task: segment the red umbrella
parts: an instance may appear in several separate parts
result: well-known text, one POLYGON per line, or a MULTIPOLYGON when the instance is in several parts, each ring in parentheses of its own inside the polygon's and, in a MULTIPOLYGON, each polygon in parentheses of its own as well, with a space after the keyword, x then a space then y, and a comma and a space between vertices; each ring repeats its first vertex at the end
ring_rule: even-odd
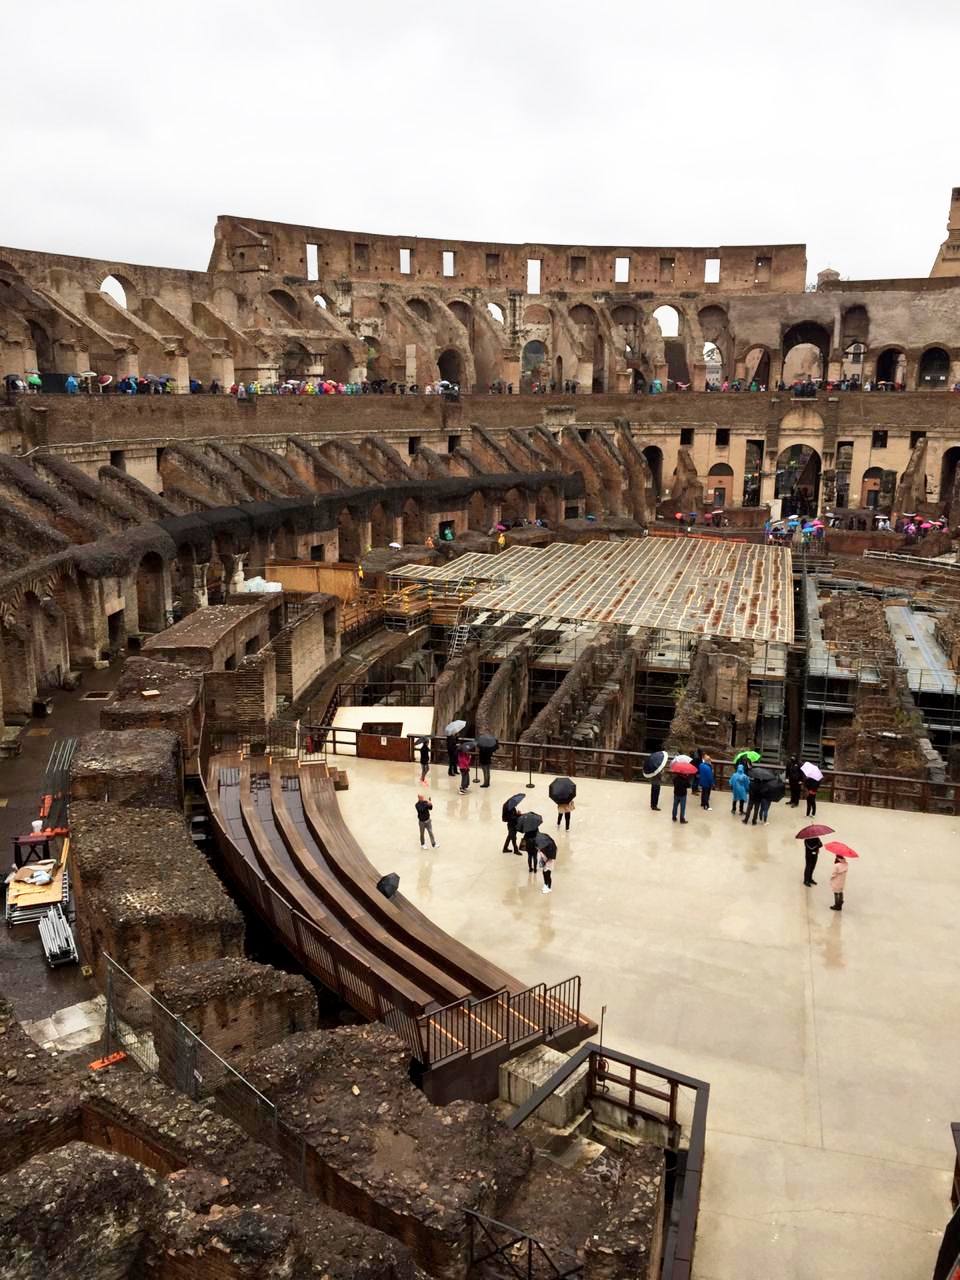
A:
POLYGON ((844 858, 856 858, 860 855, 844 843, 839 841, 829 842, 824 846, 828 851, 844 858))
POLYGON ((833 833, 835 829, 823 824, 813 824, 806 826, 796 833, 796 839, 804 839, 811 838, 833 833))
POLYGON ((690 776, 696 774, 698 771, 697 767, 691 763, 675 760, 670 767, 671 772, 679 775, 690 776))
POLYGON ((675 517, 678 521, 683 519, 683 513, 679 512, 675 512, 675 517))

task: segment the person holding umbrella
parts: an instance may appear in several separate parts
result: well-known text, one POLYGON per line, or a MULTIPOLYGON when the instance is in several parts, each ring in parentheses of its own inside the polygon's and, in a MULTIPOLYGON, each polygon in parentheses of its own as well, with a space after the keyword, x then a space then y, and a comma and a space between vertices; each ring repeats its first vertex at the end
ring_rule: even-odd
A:
POLYGON ((677 822, 679 813, 679 822, 685 825, 687 821, 685 817, 686 802, 691 778, 697 774, 697 768, 690 760, 677 757, 671 766, 674 796, 672 810, 672 821, 677 822))
POLYGON ((668 761, 668 754, 663 750, 653 752, 648 756, 642 768, 643 777, 651 782, 650 807, 652 811, 659 811, 659 802, 661 787, 660 777, 668 761))
POLYGON ((799 760, 793 753, 789 758, 785 773, 786 779, 790 792, 790 807, 799 807, 803 777, 799 760))
POLYGON ((750 822, 756 826, 760 809, 763 778, 757 774, 768 775, 766 770, 755 771, 751 776, 749 784, 747 808, 743 820, 744 825, 750 822))
POLYGON ((521 816, 518 804, 524 799, 523 793, 517 793, 509 798, 504 804, 502 810, 502 821, 507 825, 507 833, 502 850, 503 854, 510 851, 508 847, 512 844, 512 850, 515 855, 520 856, 520 851, 517 846, 517 837, 518 823, 521 816))
POLYGON ((476 741, 480 768, 483 776, 481 787, 486 788, 490 787, 490 772, 493 755, 499 745, 498 739, 493 734, 485 733, 478 736, 476 741))
POLYGON ((542 816, 531 811, 520 816, 517 825, 518 829, 523 833, 523 839, 522 846, 527 855, 528 863, 528 873, 536 873, 537 869, 538 851, 536 840, 542 820, 542 816))
POLYGON ((817 802, 817 792, 821 778, 813 777, 806 775, 806 817, 812 817, 816 815, 817 802))
POLYGON ((453 720, 445 728, 447 758, 448 762, 448 776, 457 777, 458 736, 466 726, 466 722, 462 720, 453 720))
POLYGON ((823 846, 819 836, 832 833, 833 829, 819 824, 813 824, 804 827, 797 834, 796 839, 804 839, 805 866, 803 884, 808 887, 815 886, 816 882, 812 877, 817 863, 819 851, 823 846))
POLYGON ((843 842, 828 842, 825 848, 836 855, 830 879, 830 886, 834 896, 834 903, 829 909, 839 912, 843 910, 845 884, 848 868, 848 859, 860 856, 843 842))
POLYGON ((542 870, 544 882, 541 891, 544 895, 552 892, 552 874, 557 855, 557 846, 555 842, 549 835, 539 833, 533 838, 537 851, 537 857, 538 863, 542 870))
POLYGON ((557 805, 558 812, 557 827, 565 819, 565 828, 568 832, 570 828, 570 816, 575 807, 574 800, 577 791, 576 784, 570 779, 566 777, 553 779, 548 789, 548 795, 557 805))
POLYGON ((472 761, 471 749, 473 745, 472 741, 460 740, 457 756, 457 766, 460 776, 460 783, 459 794, 463 795, 469 790, 470 782, 470 772, 472 761))

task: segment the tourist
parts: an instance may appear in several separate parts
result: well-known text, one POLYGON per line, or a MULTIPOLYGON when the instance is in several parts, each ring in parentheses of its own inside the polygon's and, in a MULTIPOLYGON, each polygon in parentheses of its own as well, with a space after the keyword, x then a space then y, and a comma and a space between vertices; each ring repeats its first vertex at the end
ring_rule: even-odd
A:
POLYGON ((695 796, 699 794, 700 787, 699 776, 699 767, 704 757, 702 750, 697 747, 692 754, 691 760, 696 770, 690 779, 692 794, 695 796))
POLYGON ((420 782, 425 784, 430 767, 430 747, 428 738, 421 739, 419 756, 420 766, 420 782))
POLYGON ((730 779, 730 787, 733 794, 731 810, 732 815, 736 814, 739 806, 740 815, 744 813, 744 806, 749 794, 750 780, 745 770, 742 761, 737 766, 730 779))
POLYGON ((415 805, 419 826, 420 847, 425 848, 424 834, 429 834, 432 848, 436 849, 438 846, 433 833, 431 812, 433 807, 432 802, 421 792, 415 805))
POLYGON ((539 852, 537 846, 536 840, 538 833, 538 829, 532 829, 525 832, 523 838, 522 847, 527 856, 528 866, 528 873, 536 874, 538 867, 538 862, 539 852))
POLYGON ((708 754, 703 753, 698 768, 698 777, 701 799, 701 808, 710 812, 710 796, 715 784, 715 776, 711 760, 708 754))
POLYGON ((806 817, 816 816, 816 808, 817 792, 819 785, 819 781, 812 778, 806 778, 806 817))
POLYGON ((457 765, 460 776, 460 783, 459 794, 463 795, 469 790, 470 782, 471 755, 469 750, 462 744, 459 748, 457 756, 457 765))
POLYGON ((652 811, 660 812, 659 801, 661 790, 661 784, 658 776, 652 780, 651 784, 650 807, 652 811))
POLYGON ((502 821, 507 825, 507 832, 502 851, 504 853, 508 853, 512 844, 512 851, 515 855, 520 856, 520 851, 517 846, 517 826, 520 815, 520 809, 509 800, 503 804, 502 813, 502 821))
POLYGON ((493 755, 496 748, 485 745, 483 746, 478 746, 478 760, 483 779, 481 784, 481 788, 488 788, 490 785, 490 772, 493 755))
POLYGON ((834 903, 830 909, 834 911, 842 911, 844 902, 844 890, 848 867, 847 860, 842 856, 837 854, 830 878, 830 886, 834 896, 834 903))
POLYGON ((798 807, 800 802, 801 790, 804 778, 797 755, 793 754, 789 758, 785 773, 790 792, 790 807, 798 807))
POLYGON ((448 734, 446 738, 446 748, 448 764, 448 776, 456 777, 457 773, 458 734, 448 734))
POLYGON ((557 821, 557 825, 559 828, 565 819, 565 830, 570 831, 571 814, 575 807, 574 801, 571 797, 569 801, 557 803, 558 816, 557 821))
POLYGON ((761 782, 754 778, 750 778, 747 807, 743 820, 744 824, 750 823, 756 825, 760 808, 761 800, 760 794, 761 788, 761 782))
POLYGON ((538 862, 542 870, 543 879, 542 894, 552 893, 552 874, 555 866, 557 854, 557 846, 551 838, 546 845, 539 850, 538 862))
POLYGON ((817 882, 812 878, 817 863, 819 850, 822 846, 822 841, 817 837, 808 837, 804 841, 805 866, 803 884, 808 887, 815 886, 817 882))
POLYGON ((73 395, 77 393, 79 385, 78 379, 73 374, 69 374, 66 379, 64 384, 65 390, 68 395, 73 395))
POLYGON ((679 813, 680 824, 686 824, 685 814, 687 795, 690 783, 690 776, 676 771, 673 775, 673 790, 672 821, 677 822, 679 813))

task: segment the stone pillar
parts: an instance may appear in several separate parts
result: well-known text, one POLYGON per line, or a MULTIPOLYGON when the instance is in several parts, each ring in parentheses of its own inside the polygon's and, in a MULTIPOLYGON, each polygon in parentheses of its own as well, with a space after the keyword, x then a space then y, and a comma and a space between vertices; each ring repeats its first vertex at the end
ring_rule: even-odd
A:
POLYGON ((827 380, 836 382, 841 379, 843 371, 843 353, 835 351, 830 354, 828 362, 826 376, 827 380))
POLYGON ((139 360, 139 354, 135 348, 122 348, 114 350, 117 363, 117 380, 121 379, 131 375, 135 377, 140 377, 139 360))
POLYGON ((192 612, 199 608, 206 607, 209 603, 207 583, 207 575, 210 564, 206 563, 196 564, 186 567, 183 580, 184 586, 180 602, 184 614, 192 612))
POLYGON ((372 528, 370 519, 366 519, 358 521, 356 525, 361 556, 366 555, 372 547, 372 528))
POLYGON ((692 391, 703 392, 706 388, 706 366, 703 361, 693 362, 691 369, 692 391))
POLYGON ((224 390, 228 389, 236 379, 235 368, 232 354, 226 351, 213 353, 211 360, 211 372, 212 380, 218 381, 224 390))
POLYGON ((245 553, 239 553, 233 557, 232 564, 227 581, 227 594, 237 594, 242 592, 244 580, 244 565, 245 553))
POLYGON ((171 358, 171 375, 175 381, 176 393, 181 394, 189 394, 190 388, 189 384, 190 376, 189 359, 185 353, 176 353, 171 358))
POLYGON ((388 515, 387 519, 389 523, 388 536, 388 541, 404 543, 403 532, 403 520, 402 515, 388 515))
POLYGON ((771 504, 774 500, 776 481, 776 465, 777 455, 769 453, 765 450, 762 466, 760 493, 760 506, 771 504))

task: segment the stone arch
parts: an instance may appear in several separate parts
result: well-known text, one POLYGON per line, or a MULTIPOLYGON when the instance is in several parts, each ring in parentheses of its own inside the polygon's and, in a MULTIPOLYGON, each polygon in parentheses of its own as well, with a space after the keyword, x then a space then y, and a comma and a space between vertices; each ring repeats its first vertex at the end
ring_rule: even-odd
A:
POLYGON ((657 445, 647 445, 642 450, 643 455, 646 460, 652 479, 655 498, 659 500, 662 494, 663 476, 663 452, 657 445))
POLYGON ((867 345, 869 338, 869 315, 866 307, 860 304, 847 307, 843 313, 841 325, 841 343, 844 349, 855 343, 867 345))
POLYGON ((301 379, 305 378, 312 368, 313 358, 306 346, 301 342, 292 339, 287 342, 282 358, 282 378, 287 379, 294 378, 301 379))
POLYGON ((487 310, 494 322, 501 326, 505 326, 505 319, 504 312, 501 306, 494 302, 487 302, 487 310))
POLYGON ((787 327, 783 334, 781 346, 783 353, 783 380, 788 383, 805 374, 809 374, 814 380, 824 378, 827 372, 831 345, 831 334, 822 324, 812 321, 802 321, 787 327))
POLYGON ((918 368, 918 389, 946 389, 948 385, 950 369, 950 356, 948 350, 941 346, 935 345, 925 349, 921 355, 918 368))
POLYGON ((547 375, 548 363, 547 349, 544 343, 538 339, 533 339, 524 344, 521 354, 521 388, 529 389, 535 384, 539 385, 547 375))
POLYGON ((383 505, 379 501, 373 503, 369 511, 370 531, 370 544, 372 548, 385 547, 392 539, 392 524, 383 505))
POLYGON ((790 514, 809 515, 815 514, 818 507, 822 462, 819 452, 810 445, 798 442, 787 446, 777 455, 774 496, 782 500, 781 514, 785 516, 790 514))
POLYGON ((860 507, 865 508, 876 508, 879 504, 884 471, 881 467, 873 466, 865 470, 861 479, 860 507))
POLYGON ((523 314, 523 323, 526 326, 543 325, 550 325, 552 321, 551 313, 548 308, 540 304, 531 304, 526 307, 523 314))
POLYGON ((414 313, 417 317, 426 322, 429 322, 431 317, 431 311, 429 303, 425 300, 421 298, 412 298, 407 300, 406 304, 409 310, 414 313))
POLYGON ((372 380, 388 377, 388 362, 383 358, 381 344, 377 339, 367 336, 364 340, 366 348, 366 359, 367 377, 372 380))
POLYGON ((360 543, 359 528, 351 510, 345 506, 337 515, 338 549, 339 561, 357 563, 360 558, 360 543))
POLYGON ((687 385, 691 381, 685 343, 683 315, 679 309, 671 304, 662 304, 652 312, 663 340, 668 379, 676 383, 687 385))
POLYGON ((728 463, 714 463, 708 471, 708 481, 712 480, 714 484, 708 484, 707 488, 712 491, 712 500, 714 507, 723 508, 728 504, 732 494, 734 474, 733 468, 728 463))
POLYGON ((679 309, 670 304, 662 304, 653 311, 653 317, 659 328, 661 335, 664 339, 673 338, 679 338, 683 336, 683 316, 679 309))
POLYGON ((465 328, 469 335, 472 331, 473 313, 469 304, 462 300, 454 300, 447 304, 450 311, 465 328))
POLYGON ((525 492, 513 486, 505 492, 501 505, 501 520, 508 524, 528 517, 528 502, 525 492))
POLYGON ((758 387, 762 386, 769 387, 771 359, 769 349, 764 346, 754 346, 749 349, 744 358, 744 377, 749 388, 755 381, 758 387))
POLYGON ((299 307, 295 298, 286 290, 277 288, 269 290, 269 296, 287 315, 296 320, 299 320, 299 307))
POLYGON ((465 382, 465 362, 463 356, 456 348, 449 347, 441 351, 437 359, 437 366, 440 378, 449 382, 463 389, 465 382))
POLYGON ((536 518, 541 520, 551 528, 555 528, 559 525, 562 513, 561 500, 555 489, 549 484, 539 489, 536 494, 536 518))
POLYGON ((953 445, 945 450, 942 456, 939 496, 939 502, 946 504, 951 504, 957 487, 958 473, 960 469, 960 445, 953 445))
POLYGON ((47 331, 43 325, 31 318, 27 322, 37 362, 36 366, 39 372, 53 372, 56 368, 56 363, 53 344, 47 331))
POLYGON ((299 542, 297 533, 293 523, 290 519, 286 519, 273 531, 272 542, 274 556, 280 560, 293 560, 298 559, 299 542))
POLYGON ((164 630, 169 623, 167 600, 167 571, 161 556, 155 552, 148 552, 142 557, 136 573, 136 592, 138 612, 138 631, 146 633, 155 633, 164 630))
POLYGON ((2 650, 2 700, 4 721, 9 724, 13 719, 31 715, 32 700, 36 692, 36 686, 32 655, 27 640, 27 633, 23 625, 11 619, 4 619, 0 635, 0 646, 2 650))
POLYGON ((884 349, 877 356, 875 366, 875 378, 878 383, 888 383, 892 385, 904 382, 906 375, 906 353, 902 348, 892 346, 884 349))
POLYGON ((313 296, 313 302, 318 308, 325 311, 330 309, 330 301, 323 293, 318 293, 313 296))
POLYGON ((493 505, 488 498, 485 492, 481 490, 475 490, 470 496, 467 506, 468 528, 487 533, 494 524, 494 514, 493 505))
POLYGON ((408 498, 404 503, 401 511, 402 523, 402 542, 406 545, 412 545, 422 543, 425 538, 425 524, 421 505, 413 498, 408 498))
POLYGON ((555 357, 554 364, 554 380, 557 390, 560 391, 563 389, 563 358, 559 354, 555 357))
POLYGON ((99 292, 109 295, 122 309, 134 311, 138 302, 137 292, 133 283, 124 275, 118 271, 114 271, 105 276, 99 286, 99 292))

